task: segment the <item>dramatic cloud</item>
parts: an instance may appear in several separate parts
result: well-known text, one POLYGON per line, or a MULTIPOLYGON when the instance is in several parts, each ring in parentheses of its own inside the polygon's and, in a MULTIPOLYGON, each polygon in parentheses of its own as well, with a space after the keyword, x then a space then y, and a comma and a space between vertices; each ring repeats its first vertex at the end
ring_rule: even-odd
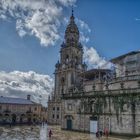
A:
POLYGON ((111 68, 112 66, 113 65, 109 62, 104 59, 106 58, 101 57, 97 51, 92 47, 88 47, 87 43, 90 41, 89 34, 90 32, 91 34, 91 30, 87 23, 85 23, 85 22, 81 20, 76 18, 76 22, 79 28, 80 34, 80 43, 81 41, 83 45, 84 43, 84 53, 83 58, 86 63, 87 63, 88 67, 88 69, 95 68, 100 68, 102 69, 107 68, 111 68))
POLYGON ((85 62, 87 63, 89 69, 90 68, 102 68, 100 69, 107 68, 111 68, 112 64, 109 62, 104 59, 106 58, 101 57, 98 53, 93 47, 89 48, 85 46, 84 47, 84 56, 83 57, 85 62))
MULTIPOLYGON (((63 17, 63 11, 64 7, 67 7, 72 5, 76 3, 76 0, 1 0, 0 3, 0 18, 4 20, 9 20, 14 19, 16 22, 16 29, 19 35, 19 36, 23 37, 26 35, 33 35, 37 37, 40 41, 41 45, 47 46, 51 46, 55 45, 56 42, 62 38, 63 38, 61 33, 60 35, 59 29, 63 22, 68 23, 69 19, 70 18, 63 17)), ((90 68, 91 67, 102 67, 107 63, 105 59, 99 56, 99 55, 96 50, 92 47, 84 47, 84 52, 85 52, 84 56, 85 62, 87 62, 90 68)), ((79 28, 80 34, 80 41, 84 44, 88 43, 90 41, 89 34, 91 31, 87 23, 86 23, 80 19, 76 18, 75 20, 79 28)), ((139 20, 138 18, 135 20, 139 20)))
POLYGON ((76 19, 76 21, 80 31, 80 40, 84 45, 84 53, 83 58, 87 65, 88 65, 88 69, 95 68, 100 68, 102 69, 107 68, 111 68, 112 66, 112 64, 106 60, 104 59, 106 58, 101 57, 98 52, 93 48, 95 47, 88 47, 87 43, 90 41, 89 34, 90 32, 91 34, 91 30, 88 25, 88 24, 83 21, 79 19, 76 19))
POLYGON ((51 46, 53 45, 60 39, 59 28, 61 24, 64 20, 64 18, 62 15, 63 7, 66 7, 72 5, 77 1, 75 0, 1 0, 0 3, 0 18, 5 20, 8 19, 15 19, 16 23, 16 29, 19 35, 22 37, 26 35, 33 35, 37 37, 40 41, 41 45, 47 46, 51 46))
POLYGON ((53 80, 50 76, 46 75, 44 75, 38 74, 32 71, 26 72, 15 71, 8 73, 4 72, 0 72, 0 95, 3 96, 15 97, 26 98, 27 95, 30 94, 32 100, 38 103, 42 103, 45 107, 47 105, 48 97, 49 94, 52 93, 54 85, 54 81, 53 80))

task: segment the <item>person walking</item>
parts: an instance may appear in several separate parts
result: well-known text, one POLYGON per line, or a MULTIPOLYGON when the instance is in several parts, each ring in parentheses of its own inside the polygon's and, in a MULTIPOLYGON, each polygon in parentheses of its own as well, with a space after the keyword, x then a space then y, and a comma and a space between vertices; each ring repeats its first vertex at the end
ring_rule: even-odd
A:
POLYGON ((96 132, 96 138, 99 140, 100 140, 101 136, 101 134, 99 130, 96 132))
POLYGON ((51 128, 49 131, 49 140, 51 140, 52 134, 53 134, 51 128))
POLYGON ((107 139, 108 139, 109 134, 108 127, 107 129, 106 127, 104 132, 107 139))

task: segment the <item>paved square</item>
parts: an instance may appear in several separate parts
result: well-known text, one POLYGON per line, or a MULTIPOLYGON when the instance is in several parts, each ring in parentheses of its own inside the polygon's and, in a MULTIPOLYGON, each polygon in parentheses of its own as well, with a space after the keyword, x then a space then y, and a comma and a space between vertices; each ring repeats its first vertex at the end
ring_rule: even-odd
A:
MULTIPOLYGON (((91 134, 82 133, 70 131, 67 131, 61 130, 60 126, 55 126, 42 125, 38 126, 14 126, 10 128, 9 126, 4 127, 0 127, 0 140, 99 140, 99 139, 96 138, 95 135, 91 134), (53 134, 51 139, 49 139, 48 134, 48 133, 51 128, 53 134)), ((109 137, 108 140, 122 140, 124 139, 109 137)), ((100 140, 107 140, 106 139, 106 138, 100 138, 100 140)), ((136 138, 138 139, 132 139, 135 140, 140 140, 140 138, 136 138)), ((130 140, 126 138, 125 140, 130 140)))

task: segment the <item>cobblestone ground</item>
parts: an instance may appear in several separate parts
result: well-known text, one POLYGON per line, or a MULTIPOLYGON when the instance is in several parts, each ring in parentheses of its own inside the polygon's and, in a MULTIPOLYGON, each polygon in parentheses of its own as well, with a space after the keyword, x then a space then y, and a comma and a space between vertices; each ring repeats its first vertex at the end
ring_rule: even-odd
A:
MULTIPOLYGON (((86 134, 82 133, 66 131, 62 131, 59 126, 51 126, 44 125, 40 126, 19 126, 11 127, 11 128, 7 126, 8 127, 0 127, 0 140, 98 140, 100 139, 96 139, 95 135, 86 134), (48 132, 51 128, 53 134, 51 139, 48 138, 48 132)), ((109 137, 108 140, 122 140, 124 139, 109 137)), ((99 140, 106 140, 106 138, 102 138, 99 140)), ((140 138, 135 139, 138 140, 140 140, 140 138)), ((128 138, 127 140, 129 140, 128 138)))

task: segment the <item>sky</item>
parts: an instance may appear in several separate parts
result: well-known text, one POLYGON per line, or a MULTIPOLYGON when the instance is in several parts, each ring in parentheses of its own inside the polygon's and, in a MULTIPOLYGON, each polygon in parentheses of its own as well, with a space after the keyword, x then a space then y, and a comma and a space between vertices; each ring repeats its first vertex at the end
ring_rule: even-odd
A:
POLYGON ((75 17, 79 22, 79 20, 88 26, 90 32, 87 31, 87 28, 81 29, 81 23, 77 22, 80 31, 86 36, 88 41, 82 41, 82 44, 87 46, 89 48, 94 47, 100 56, 108 60, 112 58, 128 52, 135 50, 139 50, 140 46, 140 42, 139 38, 140 34, 140 1, 134 0, 85 0, 53 0, 56 1, 60 1, 55 4, 56 5, 47 3, 50 0, 46 0, 46 7, 44 7, 40 4, 45 1, 38 2, 38 0, 30 0, 33 1, 27 5, 30 5, 26 9, 27 0, 23 0, 21 3, 16 0, 12 3, 11 0, 2 0, 0 3, 0 16, 1 14, 0 23, 0 69, 9 72, 15 70, 23 71, 27 71, 32 70, 38 73, 47 74, 53 75, 54 69, 55 64, 59 58, 59 54, 60 46, 63 40, 64 32, 69 18, 71 14, 71 5, 74 4, 74 13, 75 17), (46 41, 50 36, 46 37, 43 33, 44 31, 47 35, 47 30, 52 30, 47 20, 43 22, 40 20, 45 20, 45 18, 49 18, 49 16, 51 17, 50 21, 56 26, 54 30, 55 37, 50 37, 50 39, 54 40, 52 44, 51 41, 46 41), (45 10, 50 7, 53 11, 49 10, 48 13, 44 13, 42 19, 36 16, 39 16, 37 4, 40 6, 40 9, 45 10), (28 15, 34 11, 35 11, 34 15, 28 15), (63 18, 62 22, 58 20, 63 18), (33 3, 34 7, 29 4, 33 3), (23 17, 23 10, 25 15, 23 17), (57 10, 58 14, 55 13, 57 10), (43 43, 43 39, 45 40, 43 43), (55 25, 60 24, 62 25, 55 25))
POLYGON ((0 81, 1 79, 0 85, 4 83, 5 90, 1 89, 1 91, 9 94, 10 90, 6 90, 8 88, 12 89, 16 84, 12 85, 13 81, 20 82, 22 86, 16 85, 22 88, 28 85, 29 88, 25 87, 25 90, 28 94, 30 88, 31 92, 35 92, 38 86, 37 83, 35 88, 30 87, 30 80, 32 80, 32 84, 37 80, 40 85, 40 91, 44 92, 46 77, 49 82, 49 92, 51 92, 53 88, 52 84, 54 69, 55 71, 55 65, 59 58, 59 54, 61 43, 63 42, 64 34, 67 25, 71 14, 71 8, 73 4, 74 10, 75 21, 79 29, 80 33, 80 40, 83 45, 84 51, 84 60, 88 65, 89 69, 92 68, 98 67, 102 68, 110 66, 108 61, 113 58, 131 51, 140 50, 140 5, 140 1, 136 0, 29 0, 1 0, 0 3, 0 81), (39 82, 41 82, 39 76, 43 79, 43 84, 39 82), (28 80, 23 80, 26 76, 28 80), (15 81, 13 77, 15 77, 15 81), (24 84, 27 82, 28 84, 24 84))

